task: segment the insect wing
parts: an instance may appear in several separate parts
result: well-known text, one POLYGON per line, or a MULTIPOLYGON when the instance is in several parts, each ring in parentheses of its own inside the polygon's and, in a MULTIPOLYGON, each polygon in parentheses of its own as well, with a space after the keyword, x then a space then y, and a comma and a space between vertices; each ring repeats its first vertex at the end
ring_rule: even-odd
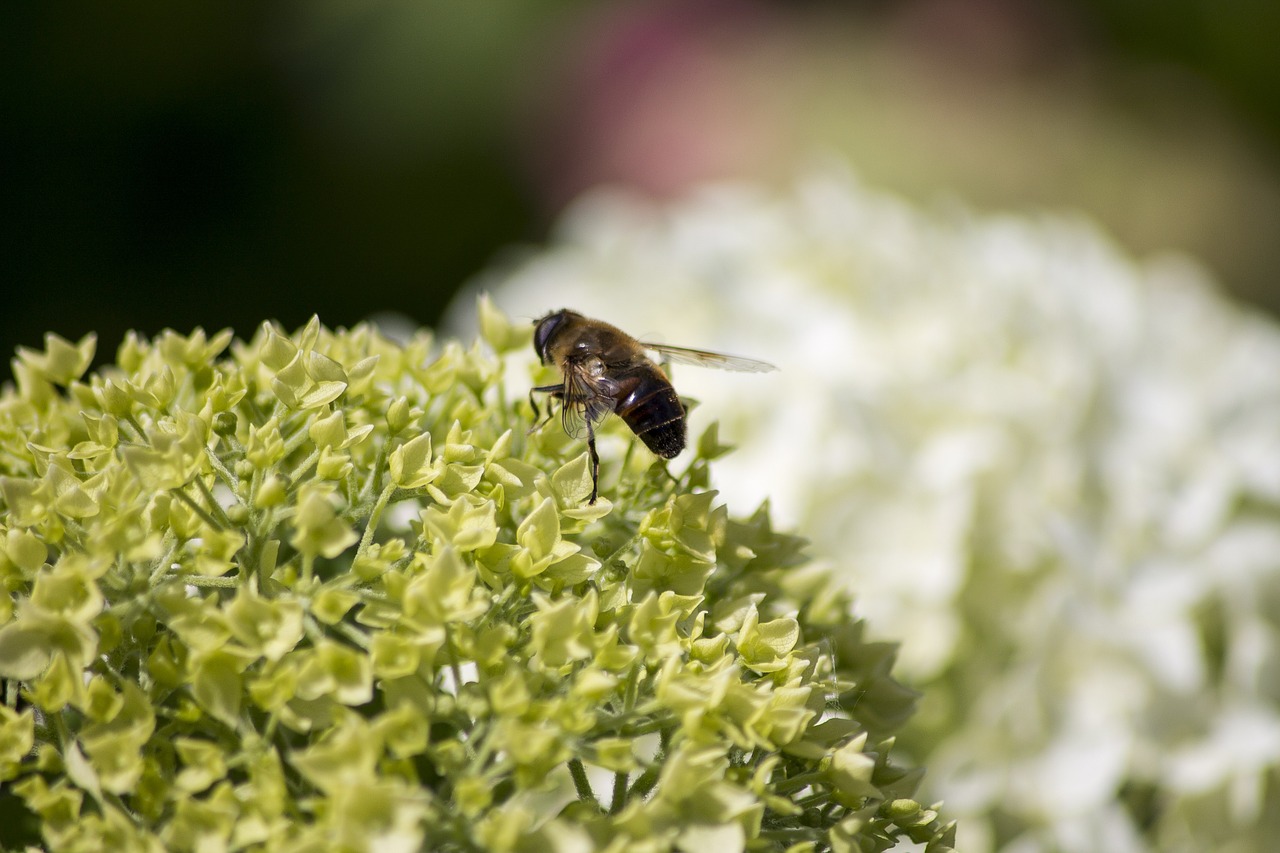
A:
POLYGON ((611 382, 603 377, 591 377, 580 367, 572 366, 564 370, 562 421, 565 432, 575 438, 581 438, 586 422, 595 424, 614 410, 614 401, 609 395, 611 382))
POLYGON ((760 360, 695 349, 648 342, 642 342, 641 345, 660 354, 665 358, 674 362, 740 372, 761 373, 773 371, 777 369, 774 365, 760 360))

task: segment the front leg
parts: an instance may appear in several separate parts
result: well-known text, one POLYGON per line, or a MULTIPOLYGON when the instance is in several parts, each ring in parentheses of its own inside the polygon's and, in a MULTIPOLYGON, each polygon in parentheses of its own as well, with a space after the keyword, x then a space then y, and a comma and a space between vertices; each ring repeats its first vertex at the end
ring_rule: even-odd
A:
POLYGON ((534 415, 534 423, 528 430, 529 435, 541 428, 551 418, 552 414, 549 407, 546 419, 539 422, 540 416, 540 410, 535 400, 534 393, 548 393, 554 398, 563 400, 564 386, 561 384, 557 385, 536 386, 531 388, 529 394, 529 402, 534 415))

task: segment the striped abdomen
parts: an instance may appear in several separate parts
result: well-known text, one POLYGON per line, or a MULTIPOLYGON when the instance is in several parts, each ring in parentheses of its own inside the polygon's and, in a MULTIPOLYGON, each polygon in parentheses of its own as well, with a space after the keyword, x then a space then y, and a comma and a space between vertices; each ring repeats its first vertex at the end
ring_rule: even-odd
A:
POLYGON ((686 444, 685 409, 669 381, 657 366, 646 362, 634 366, 623 374, 615 373, 614 377, 621 387, 615 411, 652 452, 664 458, 673 458, 683 450, 686 444))

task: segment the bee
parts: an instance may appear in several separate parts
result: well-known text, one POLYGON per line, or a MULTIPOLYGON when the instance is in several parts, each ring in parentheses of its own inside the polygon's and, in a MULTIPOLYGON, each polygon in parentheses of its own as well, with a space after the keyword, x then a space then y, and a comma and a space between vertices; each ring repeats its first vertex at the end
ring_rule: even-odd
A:
POLYGON ((585 433, 591 462, 592 488, 589 503, 594 505, 598 496, 599 459, 595 441, 595 425, 611 413, 616 413, 653 453, 668 460, 676 456, 687 446, 686 409, 662 368, 645 354, 650 350, 673 362, 745 372, 765 372, 777 369, 767 362, 694 349, 640 341, 613 326, 569 310, 559 310, 535 320, 534 349, 543 364, 556 366, 560 370, 562 383, 531 388, 530 399, 536 422, 540 416, 534 393, 545 393, 562 403, 561 420, 567 433, 576 438, 585 433))

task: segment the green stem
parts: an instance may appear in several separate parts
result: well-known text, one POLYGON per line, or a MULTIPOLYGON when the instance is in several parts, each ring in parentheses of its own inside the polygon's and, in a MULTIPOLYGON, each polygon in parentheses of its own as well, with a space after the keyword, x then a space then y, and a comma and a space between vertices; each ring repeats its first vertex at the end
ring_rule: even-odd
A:
POLYGON ((371 511, 360 541, 355 560, 359 560, 364 555, 372 541, 376 529, 380 521, 380 517, 396 488, 394 484, 389 482, 379 495, 371 511))
POLYGON ((631 549, 641 538, 643 534, 637 532, 628 539, 618 548, 601 561, 602 566, 609 567, 618 556, 631 549))
POLYGON ((803 828, 805 829, 783 829, 761 830, 759 834, 760 839, 775 840, 789 847, 794 844, 805 841, 816 841, 823 840, 823 833, 815 829, 803 828))
POLYGON ((616 771, 614 778, 613 796, 609 811, 610 813, 615 815, 621 812, 627 801, 627 784, 629 780, 629 776, 627 772, 621 771, 616 771))
POLYGON ((778 783, 775 788, 775 792, 781 795, 785 795, 791 792, 796 791, 813 784, 819 783, 825 780, 825 775, 817 771, 811 771, 789 778, 778 783))
POLYGON ((374 463, 371 469, 368 480, 362 488, 362 492, 371 491, 376 488, 376 484, 380 481, 386 463, 387 455, 387 448, 385 442, 378 445, 374 463))
POLYGON ((463 687, 463 681, 460 667, 458 661, 458 653, 453 641, 453 635, 447 623, 444 627, 445 641, 445 646, 448 650, 449 656, 449 665, 453 675, 455 695, 461 698, 463 687))
POLYGON ((314 451, 288 475, 290 483, 295 483, 299 482, 309 469, 316 464, 320 455, 320 450, 314 451))
POLYGON ((132 426, 135 432, 135 440, 142 442, 145 438, 146 434, 143 428, 136 419, 133 413, 129 412, 124 416, 122 420, 132 426))
POLYGON ((235 526, 227 515, 225 511, 217 501, 211 490, 201 476, 196 476, 195 481, 203 496, 209 505, 211 511, 219 517, 222 522, 223 527, 230 528, 235 526))
POLYGON ((239 479, 223 462, 219 456, 210 448, 206 448, 206 456, 210 462, 211 466, 215 472, 230 489, 237 495, 240 486, 239 479))
POLYGON ((648 768, 639 776, 629 792, 630 796, 642 798, 646 796, 652 789, 659 778, 662 762, 657 761, 648 768))
POLYGON ((282 458, 287 457, 291 454, 310 438, 307 426, 309 422, 309 416, 304 413, 298 413, 293 417, 285 417, 280 420, 282 434, 289 430, 293 430, 295 422, 300 422, 297 429, 290 434, 283 444, 284 454, 282 458))
POLYGON ((310 641, 316 646, 325 639, 325 633, 323 629, 317 621, 309 614, 305 614, 303 623, 304 631, 310 641))
POLYGON ((581 760, 573 757, 568 763, 570 773, 574 783, 576 791, 580 800, 600 810, 600 805, 591 787, 581 760))
POLYGON ((624 711, 629 712, 634 710, 637 700, 641 667, 634 663, 629 673, 624 695, 624 711))
POLYGON ((633 715, 629 714, 621 714, 612 718, 600 717, 599 722, 602 730, 615 732, 621 737, 637 737, 663 731, 672 725, 672 721, 665 719, 655 719, 639 725, 630 725, 625 721, 633 715))
POLYGON ((169 542, 169 546, 156 564, 156 568, 151 573, 149 580, 149 587, 155 587, 165 575, 169 572, 177 546, 176 538, 171 530, 166 532, 165 537, 169 542))
POLYGON ((339 622, 330 627, 344 636, 354 644, 367 652, 371 647, 371 642, 368 636, 359 630, 348 624, 339 622))
POLYGON ((109 803, 122 815, 129 819, 135 827, 141 829, 144 824, 142 818, 136 814, 135 810, 129 807, 118 794, 108 792, 104 792, 103 797, 104 801, 109 803))
POLYGON ((224 525, 212 516, 209 512, 186 493, 185 488, 172 489, 173 494, 190 508, 211 528, 215 530, 220 530, 225 529, 224 525))
POLYGON ((183 582, 201 588, 236 588, 239 584, 238 578, 233 577, 208 576, 198 575, 188 575, 181 578, 183 582))

